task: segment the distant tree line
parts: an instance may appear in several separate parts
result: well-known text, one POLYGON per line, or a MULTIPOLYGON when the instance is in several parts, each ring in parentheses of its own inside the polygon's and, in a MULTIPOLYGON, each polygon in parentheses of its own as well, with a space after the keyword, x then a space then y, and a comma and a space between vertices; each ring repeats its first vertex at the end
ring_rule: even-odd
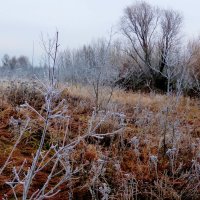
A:
POLYGON ((33 78, 34 74, 38 76, 40 78, 44 78, 45 70, 44 66, 39 66, 41 67, 36 66, 32 66, 32 65, 28 57, 23 55, 16 57, 15 56, 11 57, 9 55, 5 54, 2 58, 1 60, 0 73, 0 77, 3 78, 11 79, 22 78, 33 78))
MULTIPOLYGON (((116 39, 114 34, 111 33, 109 39, 99 39, 89 44, 74 50, 67 49, 59 52, 56 61, 56 77, 58 81, 66 81, 75 84, 90 84, 94 86, 117 86, 129 90, 137 90, 167 92, 167 93, 178 92, 194 95, 199 95, 200 91, 200 39, 198 38, 188 42, 183 38, 182 28, 183 24, 183 17, 179 12, 169 9, 161 9, 153 6, 144 1, 138 1, 125 9, 119 25, 120 33, 116 39)), ((35 74, 41 78, 45 78, 48 73, 49 64, 48 55, 44 64, 39 67, 32 66, 27 57, 23 56, 10 58, 7 54, 2 58, 1 75, 12 74, 29 77, 35 74), (10 73, 14 71, 17 73, 10 73)))
POLYGON ((17 58, 15 56, 11 58, 10 59, 9 55, 5 54, 2 59, 2 68, 7 69, 13 70, 14 69, 21 68, 25 69, 23 68, 29 68, 31 65, 28 58, 25 56, 21 56, 17 58))

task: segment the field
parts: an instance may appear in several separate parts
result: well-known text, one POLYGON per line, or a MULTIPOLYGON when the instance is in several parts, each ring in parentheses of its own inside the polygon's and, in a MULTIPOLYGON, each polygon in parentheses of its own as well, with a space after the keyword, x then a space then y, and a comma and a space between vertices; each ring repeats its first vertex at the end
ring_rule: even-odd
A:
POLYGON ((61 85, 54 87, 46 86, 46 84, 35 82, 15 82, 1 81, 0 86, 0 194, 0 199, 74 199, 78 200, 91 199, 123 199, 127 200, 136 199, 200 199, 200 100, 178 95, 165 95, 150 93, 146 94, 127 92, 116 88, 111 93, 105 88, 99 96, 97 109, 92 88, 88 86, 73 85, 61 85))

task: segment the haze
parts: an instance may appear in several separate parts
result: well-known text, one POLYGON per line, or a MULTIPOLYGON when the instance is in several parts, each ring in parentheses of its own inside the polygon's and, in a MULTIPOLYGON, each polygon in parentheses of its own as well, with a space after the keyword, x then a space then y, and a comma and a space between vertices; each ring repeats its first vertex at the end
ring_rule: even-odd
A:
MULTIPOLYGON (((116 28, 125 7, 135 2, 134 0, 75 0, 71 1, 67 0, 17 0, 18 1, 8 0, 4 1, 0 0, 1 5, 0 10, 0 58, 6 53, 12 56, 26 55, 31 57, 33 53, 33 43, 34 45, 34 52, 35 60, 39 60, 41 53, 42 55, 43 50, 40 45, 41 33, 45 36, 46 34, 53 35, 59 29, 61 49, 70 48, 76 48, 84 44, 91 42, 91 40, 101 37, 107 37, 112 27, 116 28)), ((198 20, 200 17, 199 9, 200 5, 200 1, 196 0, 191 1, 185 0, 148 0, 147 2, 160 7, 167 8, 172 8, 181 12, 184 17, 184 31, 186 37, 192 37, 197 36, 200 32, 200 24, 198 20)))

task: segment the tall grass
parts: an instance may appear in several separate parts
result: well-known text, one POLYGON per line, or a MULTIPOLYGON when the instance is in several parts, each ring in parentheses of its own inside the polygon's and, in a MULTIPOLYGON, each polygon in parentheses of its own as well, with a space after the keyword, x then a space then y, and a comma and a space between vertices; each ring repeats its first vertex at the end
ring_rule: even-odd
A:
POLYGON ((0 193, 6 199, 75 199, 200 199, 200 171, 199 108, 198 101, 183 97, 171 96, 136 93, 129 93, 119 90, 114 90, 109 104, 104 104, 101 111, 93 109, 95 104, 88 87, 56 87, 42 83, 20 83, 16 86, 12 83, 8 83, 3 89, 4 95, 1 106, 1 118, 5 119, 3 113, 9 104, 13 110, 10 120, 3 123, 9 123, 9 130, 6 126, 0 130, 12 133, 12 138, 5 153, 0 149, 3 160, 0 166, 0 181, 1 186, 0 193))

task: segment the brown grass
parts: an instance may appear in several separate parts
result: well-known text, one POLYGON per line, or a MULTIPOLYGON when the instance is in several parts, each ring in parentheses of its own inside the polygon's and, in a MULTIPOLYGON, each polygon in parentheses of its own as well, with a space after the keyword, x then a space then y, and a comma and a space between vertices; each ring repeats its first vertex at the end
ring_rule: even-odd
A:
MULTIPOLYGON (((189 177, 192 170, 192 160, 196 159, 200 163, 198 156, 200 152, 199 138, 200 136, 200 117, 199 100, 192 99, 181 96, 177 104, 175 96, 169 97, 165 95, 153 94, 133 93, 115 89, 110 102, 105 109, 112 109, 113 112, 124 112, 126 116, 126 127, 123 135, 110 140, 109 137, 103 141, 87 139, 77 146, 70 159, 74 167, 78 166, 82 166, 82 170, 74 176, 71 182, 61 186, 61 192, 53 199, 67 199, 69 188, 74 192, 74 199, 92 199, 89 190, 94 173, 91 166, 99 166, 99 160, 106 160, 104 165, 105 171, 95 183, 98 188, 101 184, 101 182, 105 182, 111 187, 112 191, 110 195, 115 199, 134 199, 137 195, 137 199, 199 199, 200 195, 200 187, 193 195, 191 192, 192 187, 199 182, 198 177, 194 177, 190 181, 189 177), (163 135, 166 134, 166 150, 173 147, 172 144, 177 136, 176 146, 179 150, 175 162, 176 173, 174 174, 171 167, 169 158, 164 151, 163 142, 163 135), (157 167, 157 175, 154 164, 149 160, 152 155, 157 156, 158 160, 157 167), (134 137, 138 139, 139 143, 137 147, 131 141, 134 137), (115 165, 119 163, 118 169, 115 165), (166 106, 169 110, 167 114, 166 106)), ((13 166, 18 166, 23 162, 24 158, 28 158, 27 168, 30 164, 32 155, 35 151, 40 138, 37 131, 41 129, 40 120, 32 112, 25 113, 21 110, 16 110, 16 106, 24 100, 30 101, 41 113, 42 109, 42 98, 38 93, 33 100, 31 90, 28 95, 23 96, 24 92, 17 92, 12 96, 10 85, 5 82, 2 88, 0 103, 0 153, 1 157, 0 166, 1 167, 11 149, 15 139, 16 130, 9 126, 9 120, 11 116, 23 118, 25 114, 31 115, 31 130, 23 139, 17 148, 10 164, 0 178, 0 195, 7 194, 10 199, 12 198, 11 191, 9 187, 5 185, 5 181, 9 179, 11 175, 11 170, 13 166), (41 102, 37 107, 37 102, 41 102)), ((71 86, 66 89, 65 86, 61 86, 64 88, 61 97, 66 99, 68 103, 68 112, 71 117, 69 125, 69 130, 68 134, 69 140, 83 134, 87 131, 88 121, 91 115, 94 104, 91 87, 75 86, 71 86)), ((109 119, 98 128, 97 132, 101 134, 113 131, 117 129, 118 123, 117 119, 109 119)), ((46 144, 54 142, 58 135, 57 127, 53 124, 49 129, 49 138, 46 139, 46 144)), ((50 170, 48 168, 36 177, 41 181, 34 181, 33 188, 41 187, 50 170)), ((17 193, 21 194, 21 188, 19 188, 17 193)), ((110 94, 104 94, 103 99, 110 94)), ((17 91, 21 89, 19 84, 17 91)))

